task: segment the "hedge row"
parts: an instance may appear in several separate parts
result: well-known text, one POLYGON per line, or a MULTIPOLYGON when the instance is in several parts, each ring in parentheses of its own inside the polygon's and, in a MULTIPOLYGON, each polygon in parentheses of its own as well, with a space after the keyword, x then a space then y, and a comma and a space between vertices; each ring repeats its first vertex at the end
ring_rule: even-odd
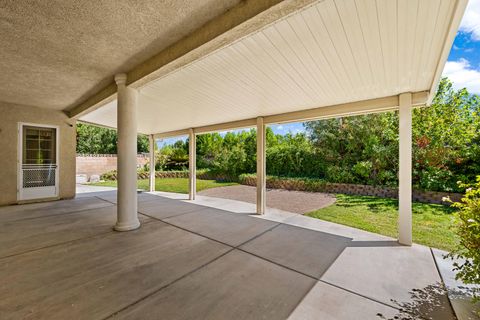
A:
MULTIPOLYGON (((197 170, 197 179, 206 180, 229 181, 238 181, 238 177, 233 177, 228 175, 219 173, 215 173, 209 170, 204 169, 200 170, 197 170)), ((189 172, 184 170, 180 170, 178 171, 155 171, 155 178, 189 178, 189 172)), ((101 175, 101 180, 109 180, 113 181, 117 180, 117 170, 112 171, 108 172, 101 175)), ((141 171, 137 174, 139 179, 149 179, 149 171, 141 171)))

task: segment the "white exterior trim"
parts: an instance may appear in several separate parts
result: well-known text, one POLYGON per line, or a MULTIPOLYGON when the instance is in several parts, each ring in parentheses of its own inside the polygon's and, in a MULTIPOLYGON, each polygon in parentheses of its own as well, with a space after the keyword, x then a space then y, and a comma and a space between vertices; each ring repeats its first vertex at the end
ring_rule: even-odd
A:
POLYGON ((399 218, 398 223, 399 237, 398 239, 400 244, 407 245, 412 245, 412 102, 412 95, 409 93, 404 93, 399 96, 400 107, 399 110, 399 218))
POLYGON ((118 174, 117 205, 117 221, 114 227, 115 231, 128 231, 136 229, 140 227, 140 222, 138 218, 137 183, 137 104, 138 90, 126 86, 127 75, 123 74, 118 74, 114 77, 118 87, 118 104, 117 108, 118 124, 118 142, 117 140, 118 156, 117 168, 118 174))
MULTIPOLYGON (((263 116, 264 125, 280 123, 296 122, 316 120, 348 116, 375 113, 398 110, 399 102, 399 95, 380 98, 337 105, 315 108, 280 114, 263 116)), ((230 122, 228 122, 195 128, 193 128, 195 134, 199 134, 237 129, 246 128, 251 128, 255 127, 257 123, 257 119, 253 118, 230 122)), ((412 106, 420 106, 426 103, 428 96, 428 92, 418 92, 412 93, 412 106)), ((188 135, 191 129, 183 129, 169 132, 158 133, 154 135, 157 138, 164 138, 188 135)))
POLYGON ((195 133, 193 129, 190 129, 189 132, 189 200, 195 200, 196 194, 196 137, 195 133))
POLYGON ((443 72, 443 70, 447 60, 455 38, 462 19, 468 3, 468 0, 456 0, 455 5, 454 13, 450 21, 449 25, 448 32, 444 41, 440 57, 437 64, 435 69, 435 73, 431 87, 429 96, 427 100, 427 105, 430 105, 432 102, 443 72))
POLYGON ((257 132, 256 130, 257 137, 257 172, 256 176, 257 190, 256 206, 257 210, 257 214, 265 214, 266 208, 266 133, 264 119, 261 117, 257 117, 257 132))
POLYGON ((155 156, 155 139, 154 135, 149 135, 149 162, 150 160, 149 167, 149 191, 151 192, 155 191, 155 161, 156 163, 155 156))

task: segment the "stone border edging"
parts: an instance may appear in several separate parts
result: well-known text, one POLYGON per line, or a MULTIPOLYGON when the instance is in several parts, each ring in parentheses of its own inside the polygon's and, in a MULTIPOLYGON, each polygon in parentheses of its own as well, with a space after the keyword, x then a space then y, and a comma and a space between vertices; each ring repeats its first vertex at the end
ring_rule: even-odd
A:
MULTIPOLYGON (((266 182, 267 188, 301 191, 336 193, 354 195, 374 196, 386 198, 391 198, 398 199, 398 189, 391 187, 336 183, 321 183, 309 184, 305 180, 297 179, 283 179, 275 177, 268 177, 266 182)), ((418 190, 414 189, 412 192, 412 200, 417 202, 439 204, 446 204, 442 199, 445 197, 449 197, 452 201, 456 202, 460 201, 463 195, 459 193, 438 192, 418 190)), ((256 177, 247 176, 241 179, 240 183, 245 185, 256 186, 256 177)))

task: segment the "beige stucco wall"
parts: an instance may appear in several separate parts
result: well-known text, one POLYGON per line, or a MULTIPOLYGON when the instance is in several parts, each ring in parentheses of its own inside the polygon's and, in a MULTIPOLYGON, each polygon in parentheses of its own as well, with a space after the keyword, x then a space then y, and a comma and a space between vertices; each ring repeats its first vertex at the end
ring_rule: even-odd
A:
POLYGON ((60 111, 17 105, 0 102, 0 205, 12 204, 17 202, 17 169, 18 123, 22 122, 38 124, 45 124, 59 126, 59 169, 60 173, 59 182, 59 198, 70 198, 75 196, 75 154, 76 144, 75 121, 69 119, 64 113, 60 111))

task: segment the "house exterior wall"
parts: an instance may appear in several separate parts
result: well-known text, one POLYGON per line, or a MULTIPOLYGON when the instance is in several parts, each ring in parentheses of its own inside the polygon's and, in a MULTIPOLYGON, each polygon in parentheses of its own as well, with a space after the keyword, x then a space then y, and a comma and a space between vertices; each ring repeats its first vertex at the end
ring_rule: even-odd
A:
POLYGON ((75 120, 70 119, 61 111, 11 104, 0 101, 0 205, 4 205, 17 203, 17 180, 18 170, 17 166, 18 144, 18 122, 32 123, 42 125, 53 125, 59 127, 59 151, 58 155, 59 163, 59 198, 71 198, 75 196, 75 159, 76 139, 75 120))

